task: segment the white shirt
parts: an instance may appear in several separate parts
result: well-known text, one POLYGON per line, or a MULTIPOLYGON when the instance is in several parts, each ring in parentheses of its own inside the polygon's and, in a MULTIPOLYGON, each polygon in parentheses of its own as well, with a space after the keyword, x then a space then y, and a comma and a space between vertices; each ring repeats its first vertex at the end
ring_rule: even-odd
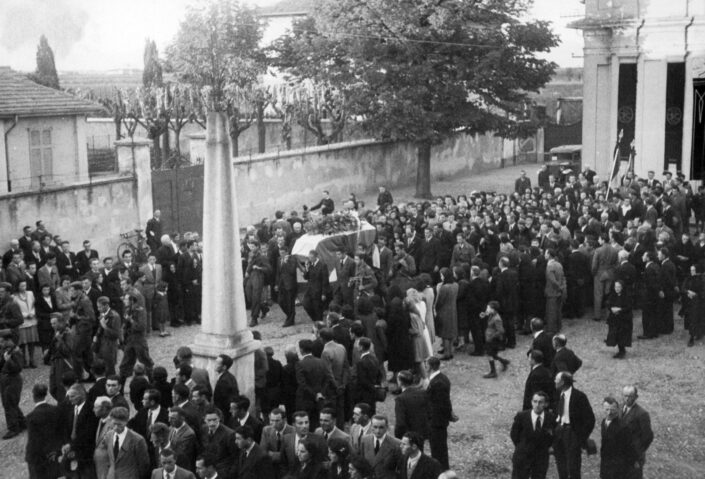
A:
POLYGON ((151 419, 150 426, 154 424, 156 421, 160 412, 161 407, 157 405, 157 408, 153 410, 147 412, 148 417, 148 419, 151 412, 151 419))
POLYGON ((533 338, 535 339, 540 335, 543 330, 539 330, 541 331, 538 331, 533 334, 533 338))
POLYGON ((439 374, 440 374, 440 370, 434 372, 429 375, 429 381, 431 380, 439 374))
POLYGON ((249 417, 249 411, 242 419, 238 419, 239 424, 242 426, 244 426, 249 417))
POLYGON ((415 456, 417 457, 413 457, 409 456, 407 463, 407 469, 413 471, 421 457, 421 453, 420 452, 415 456))
POLYGON ((565 425, 570 423, 569 413, 569 409, 570 399, 572 391, 572 386, 562 393, 564 402, 563 407, 563 411, 560 412, 560 424, 565 425))

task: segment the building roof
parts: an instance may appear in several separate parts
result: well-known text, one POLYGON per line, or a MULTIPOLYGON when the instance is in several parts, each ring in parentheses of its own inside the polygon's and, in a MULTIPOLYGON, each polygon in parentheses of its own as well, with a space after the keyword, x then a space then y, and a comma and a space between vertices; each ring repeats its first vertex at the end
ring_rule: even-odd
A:
POLYGON ((95 113, 103 109, 99 104, 75 97, 65 92, 37 84, 24 75, 9 68, 0 66, 0 118, 11 118, 16 116, 27 117, 38 117, 72 115, 95 113))
POLYGON ((315 8, 316 0, 282 0, 275 4, 270 6, 260 8, 258 11, 259 16, 266 17, 291 16, 304 16, 313 12, 315 8))

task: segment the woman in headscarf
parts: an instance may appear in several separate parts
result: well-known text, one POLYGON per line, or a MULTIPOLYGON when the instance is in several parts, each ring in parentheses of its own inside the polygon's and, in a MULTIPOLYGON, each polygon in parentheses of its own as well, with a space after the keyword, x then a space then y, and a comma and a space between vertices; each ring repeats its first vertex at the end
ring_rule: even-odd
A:
POLYGON ((608 325, 608 333, 606 343, 607 346, 618 346, 618 351, 613 357, 620 360, 626 356, 626 347, 631 347, 633 324, 632 308, 631 299, 624 287, 624 283, 620 280, 614 282, 613 289, 607 300, 607 306, 609 313, 607 321, 608 325))

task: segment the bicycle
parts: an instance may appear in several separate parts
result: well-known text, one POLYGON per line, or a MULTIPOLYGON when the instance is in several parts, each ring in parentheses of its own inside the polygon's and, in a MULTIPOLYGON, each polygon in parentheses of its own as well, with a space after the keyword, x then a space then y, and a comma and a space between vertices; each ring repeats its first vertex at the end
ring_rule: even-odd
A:
POLYGON ((124 252, 129 251, 132 253, 133 258, 136 263, 141 264, 146 263, 151 249, 146 243, 146 238, 142 229, 136 229, 132 232, 120 233, 120 237, 126 240, 120 244, 117 249, 117 260, 120 261, 124 252))

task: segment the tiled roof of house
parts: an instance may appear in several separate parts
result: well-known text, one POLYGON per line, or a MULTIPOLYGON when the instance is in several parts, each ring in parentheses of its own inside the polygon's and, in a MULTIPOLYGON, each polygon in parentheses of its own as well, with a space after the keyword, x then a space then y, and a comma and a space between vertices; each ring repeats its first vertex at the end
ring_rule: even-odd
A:
POLYGON ((30 80, 26 76, 7 67, 0 66, 0 118, 11 118, 16 115, 26 117, 59 116, 63 115, 96 113, 102 109, 99 104, 77 98, 65 92, 40 85, 30 80))

